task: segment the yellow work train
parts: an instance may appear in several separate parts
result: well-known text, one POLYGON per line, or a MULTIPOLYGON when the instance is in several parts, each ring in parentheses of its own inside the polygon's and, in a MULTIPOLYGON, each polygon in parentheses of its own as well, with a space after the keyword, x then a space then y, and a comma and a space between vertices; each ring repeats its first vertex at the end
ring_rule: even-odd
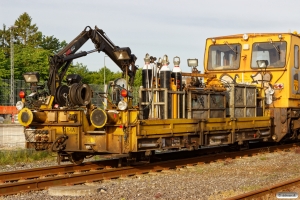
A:
POLYGON ((204 63, 205 69, 205 74, 213 74, 225 84, 232 81, 239 84, 254 85, 257 87, 257 116, 268 116, 271 120, 271 135, 273 140, 278 142, 284 139, 298 139, 299 121, 299 102, 300 98, 299 87, 299 50, 300 40, 299 35, 296 33, 270 33, 258 34, 258 33, 234 35, 221 37, 209 38, 206 41, 206 47, 204 63))
POLYGON ((221 145, 240 146, 245 146, 251 141, 269 141, 278 142, 284 140, 298 140, 298 131, 300 127, 299 86, 299 51, 300 37, 295 33, 285 33, 243 34, 228 36, 208 38, 206 43, 203 75, 197 69, 198 59, 188 59, 188 64, 191 68, 191 72, 182 72, 180 68, 180 57, 174 57, 172 71, 167 55, 158 60, 147 54, 144 59, 145 65, 142 70, 142 85, 139 90, 139 105, 132 105, 132 84, 136 68, 134 64, 136 59, 129 48, 120 48, 116 46, 104 35, 102 30, 97 28, 85 30, 64 49, 50 60, 50 69, 48 86, 49 92, 43 92, 38 83, 38 73, 30 72, 24 74, 24 78, 31 86, 32 93, 28 95, 21 93, 22 101, 17 103, 19 121, 25 128, 25 136, 27 140, 27 147, 33 147, 39 150, 49 149, 58 153, 59 160, 67 158, 75 164, 80 164, 86 156, 108 154, 115 157, 135 158, 141 156, 149 156, 158 151, 182 149, 192 150, 204 147, 212 147, 221 145), (69 61, 81 56, 86 53, 74 53, 89 38, 95 43, 95 51, 104 51, 123 71, 125 77, 109 83, 110 89, 103 96, 107 97, 109 102, 106 109, 100 109, 90 103, 90 99, 93 94, 88 84, 81 83, 81 77, 77 75, 66 75, 66 84, 62 83, 69 61))

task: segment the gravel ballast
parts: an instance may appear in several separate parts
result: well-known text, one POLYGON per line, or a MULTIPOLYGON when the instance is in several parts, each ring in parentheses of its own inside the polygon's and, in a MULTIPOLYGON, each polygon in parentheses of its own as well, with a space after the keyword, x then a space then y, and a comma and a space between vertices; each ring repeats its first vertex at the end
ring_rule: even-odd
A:
MULTIPOLYGON (((233 196, 275 184, 284 181, 295 178, 300 176, 300 150, 295 150, 288 152, 264 153, 251 157, 246 157, 216 162, 172 170, 135 176, 122 179, 118 179, 99 182, 87 183, 84 185, 95 186, 99 187, 98 193, 94 195, 82 197, 66 196, 51 196, 47 190, 32 192, 0 197, 0 200, 19 199, 54 199, 111 199, 115 200, 148 199, 168 199, 172 200, 177 199, 208 199, 210 200, 227 198, 233 196)), ((57 164, 53 162, 39 162, 38 163, 11 165, 13 166, 0 166, 0 171, 7 171, 46 166, 57 164)))

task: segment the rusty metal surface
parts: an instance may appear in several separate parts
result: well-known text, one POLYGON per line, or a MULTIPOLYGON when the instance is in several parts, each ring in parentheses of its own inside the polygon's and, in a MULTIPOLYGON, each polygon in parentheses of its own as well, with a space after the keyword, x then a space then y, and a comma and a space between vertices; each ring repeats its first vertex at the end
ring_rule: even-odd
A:
MULTIPOLYGON (((85 165, 81 166, 68 165, 64 166, 59 166, 60 171, 64 172, 69 171, 75 171, 80 173, 65 173, 58 176, 50 177, 36 176, 40 173, 37 169, 23 170, 22 174, 25 178, 25 171, 32 173, 36 172, 34 177, 40 177, 36 179, 24 180, 18 182, 10 183, 4 183, 0 185, 0 195, 6 195, 15 194, 22 191, 39 190, 45 189, 52 186, 66 185, 70 185, 84 183, 88 181, 98 181, 108 179, 117 178, 123 176, 127 176, 146 173, 153 171, 161 171, 167 169, 172 169, 188 165, 194 165, 226 159, 252 155, 263 152, 273 152, 282 149, 287 149, 299 146, 299 143, 295 144, 292 144, 259 148, 236 152, 229 152, 197 157, 182 159, 167 161, 160 162, 148 164, 140 165, 132 167, 126 167, 106 169, 96 170, 89 170, 98 168, 89 166, 87 170, 85 165)), ((8 175, 0 174, 2 180, 8 175)), ((55 166, 54 168, 49 169, 49 173, 53 171, 50 170, 55 170, 55 166)), ((14 176, 18 176, 16 171, 14 176)), ((103 165, 107 165, 107 163, 103 163, 103 165)), ((15 172, 9 172, 12 174, 15 172)))
POLYGON ((276 184, 272 186, 249 192, 239 195, 228 198, 225 200, 247 199, 258 199, 268 194, 273 194, 275 199, 276 197, 276 193, 289 188, 300 184, 300 177, 298 177, 298 178, 287 181, 281 182, 283 183, 276 184))
POLYGON ((287 109, 285 108, 270 108, 270 111, 274 118, 273 120, 274 124, 274 129, 275 130, 271 131, 277 135, 277 139, 276 142, 279 142, 287 133, 288 128, 287 113, 287 109))
POLYGON ((100 168, 104 168, 107 166, 117 166, 118 162, 118 160, 104 160, 106 161, 90 162, 86 162, 81 165, 73 165, 73 164, 54 166, 48 167, 36 168, 24 170, 12 171, 0 173, 0 180, 2 183, 5 182, 15 181, 27 179, 38 178, 44 176, 49 176, 53 175, 71 173, 80 170, 80 171, 89 170, 95 170, 100 168))

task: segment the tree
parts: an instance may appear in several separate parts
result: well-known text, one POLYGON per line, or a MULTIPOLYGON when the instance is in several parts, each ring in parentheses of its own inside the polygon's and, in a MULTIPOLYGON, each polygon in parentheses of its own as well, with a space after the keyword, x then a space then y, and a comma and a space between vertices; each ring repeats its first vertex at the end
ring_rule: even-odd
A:
POLYGON ((39 71, 41 76, 41 80, 45 80, 48 78, 49 70, 48 72, 49 66, 48 59, 49 55, 55 53, 67 44, 65 41, 60 42, 58 39, 53 36, 48 36, 42 35, 42 32, 38 31, 38 28, 36 24, 32 24, 32 18, 25 12, 15 21, 13 29, 8 28, 4 24, 2 30, 0 30, 0 78, 10 79, 10 58, 11 32, 14 36, 14 51, 15 79, 23 79, 22 74, 26 72, 35 71, 39 71))
POLYGON ((25 45, 31 45, 35 47, 37 47, 41 44, 42 40, 42 34, 39 30, 38 32, 38 26, 37 28, 36 24, 31 24, 32 20, 32 18, 25 12, 16 20, 14 25, 16 26, 15 31, 15 38, 17 41, 17 43, 25 45))
POLYGON ((5 24, 3 24, 3 30, 0 30, 0 47, 2 48, 7 47, 9 46, 10 38, 10 34, 9 29, 8 31, 5 24))
POLYGON ((43 49, 50 50, 52 53, 56 53, 65 46, 67 45, 66 41, 65 40, 61 42, 56 38, 53 36, 47 36, 43 35, 43 36, 40 47, 45 48, 43 49))
POLYGON ((0 77, 6 77, 10 75, 9 64, 8 60, 5 55, 5 51, 2 49, 0 49, 0 77))
POLYGON ((87 70, 87 66, 77 62, 75 65, 70 65, 69 70, 68 70, 66 75, 71 74, 77 74, 81 76, 82 78, 82 82, 85 83, 90 83, 90 74, 88 68, 87 70))
POLYGON ((134 87, 140 87, 142 84, 142 68, 139 68, 136 72, 134 82, 133 86, 134 84, 134 87))
POLYGON ((5 24, 3 24, 3 30, 0 30, 0 48, 2 49, 6 59, 7 58, 8 58, 10 54, 10 30, 8 29, 7 28, 5 24))
MULTIPOLYGON (((18 17, 14 24, 15 28, 9 29, 4 23, 2 31, 0 28, 0 78, 5 79, 10 79, 10 51, 11 39, 10 37, 13 30, 14 38, 14 71, 15 79, 23 80, 22 73, 28 72, 39 71, 41 80, 47 80, 49 75, 49 63, 48 58, 50 55, 58 52, 67 45, 66 40, 61 42, 53 36, 45 36, 38 29, 37 25, 32 23, 32 18, 25 12, 18 17)), ((83 82, 91 84, 95 83, 99 84, 103 84, 104 74, 104 69, 101 69, 97 72, 90 72, 87 67, 81 63, 71 64, 67 73, 68 74, 78 74, 82 76, 83 82)), ((120 72, 114 73, 106 68, 105 72, 106 82, 113 80, 122 76, 120 72)))
POLYGON ((49 71, 48 72, 49 67, 48 56, 51 52, 42 48, 33 48, 32 46, 16 45, 15 46, 14 62, 15 70, 15 79, 23 79, 22 75, 26 72, 33 72, 38 71, 40 74, 40 79, 45 81, 48 77, 49 71))
POLYGON ((115 79, 122 78, 122 72, 116 71, 118 72, 113 73, 112 77, 110 81, 117 80, 115 79))
MULTIPOLYGON (((122 77, 122 73, 118 72, 115 73, 110 70, 109 68, 105 67, 104 69, 104 67, 100 69, 97 73, 97 77, 94 76, 93 83, 95 84, 99 84, 104 85, 104 70, 105 72, 105 84, 107 84, 110 82, 108 81, 113 81, 117 79, 117 78, 121 78, 122 77)), ((94 75, 96 75, 95 73, 94 75)))

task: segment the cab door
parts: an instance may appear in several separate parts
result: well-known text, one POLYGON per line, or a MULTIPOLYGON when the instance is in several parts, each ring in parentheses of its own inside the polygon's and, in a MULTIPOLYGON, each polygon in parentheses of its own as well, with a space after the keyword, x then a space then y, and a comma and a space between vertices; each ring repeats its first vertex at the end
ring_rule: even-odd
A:
POLYGON ((294 62, 290 63, 292 64, 291 69, 291 82, 292 80, 291 86, 292 94, 300 94, 300 79, 299 62, 299 45, 294 44, 294 62))

